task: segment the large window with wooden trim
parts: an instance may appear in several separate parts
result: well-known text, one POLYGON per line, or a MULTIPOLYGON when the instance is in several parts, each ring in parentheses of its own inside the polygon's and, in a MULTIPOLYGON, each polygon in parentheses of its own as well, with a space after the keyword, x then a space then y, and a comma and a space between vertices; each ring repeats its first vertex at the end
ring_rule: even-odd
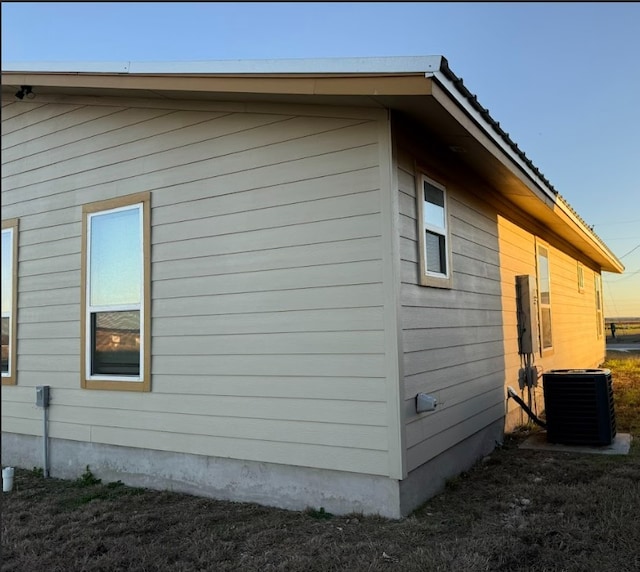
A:
POLYGON ((1 372, 3 385, 15 385, 17 377, 16 361, 17 355, 16 349, 17 329, 17 285, 18 235, 18 219, 11 219, 2 222, 1 263, 1 372))
POLYGON ((82 294, 82 339, 81 364, 82 386, 86 388, 149 391, 150 385, 150 193, 142 193, 126 197, 89 204, 83 207, 82 294))
POLYGON ((604 329, 602 291, 601 275, 596 273, 594 276, 595 300, 596 320, 596 334, 598 339, 602 338, 604 329))
POLYGON ((537 267, 538 289, 539 322, 540 336, 540 345, 542 353, 553 350, 552 322, 551 301, 551 288, 549 258, 549 249, 545 244, 537 243, 537 267))
POLYGON ((417 201, 420 283, 425 286, 446 287, 451 287, 451 264, 449 226, 448 219, 447 188, 421 173, 417 178, 417 201))

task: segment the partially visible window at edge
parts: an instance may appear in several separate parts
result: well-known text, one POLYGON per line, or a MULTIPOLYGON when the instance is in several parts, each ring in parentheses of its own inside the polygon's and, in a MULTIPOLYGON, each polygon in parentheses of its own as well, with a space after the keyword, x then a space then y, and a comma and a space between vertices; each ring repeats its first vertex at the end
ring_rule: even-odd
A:
POLYGON ((16 270, 17 230, 18 226, 17 219, 2 221, 1 268, 1 365, 2 384, 15 384, 16 378, 16 338, 16 270))

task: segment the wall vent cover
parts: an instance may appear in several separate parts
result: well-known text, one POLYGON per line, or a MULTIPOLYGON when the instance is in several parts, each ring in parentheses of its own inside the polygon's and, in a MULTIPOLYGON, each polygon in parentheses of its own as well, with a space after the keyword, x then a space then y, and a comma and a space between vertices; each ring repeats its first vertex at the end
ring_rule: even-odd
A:
POLYGON ((607 369, 567 369, 565 370, 553 370, 543 374, 543 382, 548 442, 572 445, 584 445, 601 446, 610 445, 616 434, 616 426, 611 372, 607 369))

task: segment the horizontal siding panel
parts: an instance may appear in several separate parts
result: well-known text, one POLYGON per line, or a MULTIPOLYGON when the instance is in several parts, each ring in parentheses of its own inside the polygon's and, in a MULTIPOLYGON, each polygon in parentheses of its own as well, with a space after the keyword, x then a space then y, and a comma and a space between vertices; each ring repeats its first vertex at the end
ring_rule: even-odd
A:
POLYGON ((314 333, 300 332, 288 334, 249 334, 197 336, 193 335, 155 337, 153 341, 153 352, 164 356, 199 355, 244 355, 248 353, 255 355, 288 354, 353 354, 382 353, 384 349, 383 332, 364 332, 326 332, 314 333))
POLYGON ((36 138, 45 130, 59 131, 70 123, 68 115, 82 106, 76 105, 47 105, 34 110, 30 113, 17 115, 17 116, 2 121, 2 149, 9 148, 19 143, 23 143, 36 138), (46 122, 46 127, 42 125, 46 122))
POLYGON ((494 422, 504 417, 505 411, 504 403, 500 403, 493 406, 472 416, 466 418, 463 422, 452 426, 446 430, 433 436, 429 439, 421 442, 415 446, 407 450, 407 467, 409 471, 414 469, 460 442, 494 422))
POLYGON ((159 280, 200 276, 272 270, 337 263, 369 261, 379 259, 381 255, 381 240, 377 237, 280 248, 276 249, 219 255, 214 257, 198 257, 158 262, 153 263, 152 273, 154 280, 159 280), (202 264, 206 259, 207 265, 202 264))
POLYGON ((70 222, 66 224, 48 227, 41 227, 28 230, 20 229, 20 239, 21 255, 24 255, 24 249, 27 247, 49 245, 50 243, 63 242, 66 246, 67 242, 65 239, 70 239, 79 244, 79 239, 81 235, 81 223, 79 219, 77 222, 70 222))
POLYGON ((498 310, 466 309, 462 308, 442 308, 420 307, 406 308, 402 307, 402 321, 404 328, 409 329, 424 328, 430 325, 433 327, 458 327, 491 326, 502 325, 502 313, 498 310))
MULTIPOLYGON (((214 179, 209 186, 211 191, 208 198, 195 199, 191 201, 159 205, 160 200, 154 201, 153 218, 155 226, 191 220, 259 210, 269 208, 331 198, 376 190, 379 184, 377 167, 364 167, 356 170, 334 174, 319 175, 313 178, 285 182, 271 186, 264 186, 262 179, 254 179, 252 188, 247 188, 251 183, 239 177, 230 180, 225 184, 219 184, 214 179)), ((297 176, 306 176, 302 172, 297 176)))
POLYGON ((286 296, 277 291, 230 294, 197 298, 182 297, 167 299, 155 299, 152 303, 152 316, 186 316, 253 313, 280 311, 374 307, 383 305, 382 284, 359 285, 337 286, 288 290, 286 296))
POLYGON ((479 395, 470 390, 464 394, 466 399, 461 397, 457 402, 449 405, 445 404, 440 409, 440 404, 436 411, 427 415, 415 418, 407 424, 406 436, 408 449, 431 437, 438 434, 452 426, 463 422, 467 419, 474 416, 477 412, 486 410, 496 405, 504 403, 504 394, 503 387, 494 387, 479 395))
MULTIPOLYGON (((76 155, 80 157, 113 146, 117 146, 128 141, 135 140, 160 132, 163 128, 168 131, 178 128, 182 125, 181 120, 175 113, 164 110, 140 109, 127 109, 108 107, 91 106, 81 108, 68 115, 66 120, 73 120, 73 124, 62 130, 52 130, 50 124, 44 123, 42 134, 36 139, 26 142, 21 142, 7 151, 6 163, 9 176, 24 173, 45 167, 50 168, 59 163, 76 155)), ((184 124, 189 124, 190 115, 186 113, 184 124)), ((207 119, 203 114, 198 114, 199 119, 207 119)), ((193 122, 198 121, 193 113, 193 122)))
POLYGON ((189 454, 209 455, 258 461, 338 470, 353 471, 371 474, 386 474, 382 468, 388 465, 387 454, 380 451, 313 445, 271 442, 267 441, 251 442, 235 439, 218 438, 213 441, 210 437, 188 434, 162 433, 160 440, 156 431, 132 431, 120 428, 94 427, 91 432, 93 442, 156 450, 177 451, 189 454))
MULTIPOLYGON (((14 187, 21 187, 19 175, 29 184, 57 178, 64 175, 76 172, 84 165, 93 163, 95 166, 112 164, 120 160, 146 156, 161 150, 168 144, 177 147, 184 138, 184 132, 194 139, 190 142, 202 141, 210 138, 213 131, 212 127, 220 125, 213 122, 225 113, 183 112, 162 112, 150 110, 129 110, 120 113, 119 119, 129 116, 130 122, 114 130, 115 117, 111 116, 105 126, 108 131, 95 133, 95 125, 74 126, 75 140, 61 146, 54 138, 54 147, 44 152, 28 156, 8 164, 8 176, 17 176, 11 182, 14 187), (81 156, 87 160, 81 161, 81 156)), ((273 122, 278 120, 271 115, 268 121, 273 122)), ((104 108, 105 113, 111 108, 104 108)))
MULTIPOLYGON (((45 291, 47 290, 71 287, 76 287, 80 282, 80 270, 78 269, 51 273, 25 276, 20 276, 20 293, 45 291)), ((50 270, 50 266, 43 268, 43 270, 50 270)), ((32 270, 38 268, 34 265, 32 265, 32 270)))
POLYGON ((161 394, 233 396, 247 397, 246 396, 310 400, 319 399, 332 400, 338 394, 343 401, 361 401, 365 395, 370 402, 386 402, 386 386, 383 378, 344 377, 290 376, 284 377, 260 375, 256 376, 237 376, 229 377, 212 373, 204 375, 172 375, 158 374, 154 375, 152 392, 161 394))
POLYGON ((251 376, 255 375, 276 376, 329 376, 374 377, 382 375, 385 370, 384 355, 368 354, 345 355, 337 354, 313 355, 309 354, 295 355, 252 355, 248 353, 244 355, 206 356, 171 356, 155 355, 152 361, 152 373, 177 374, 191 374, 202 375, 206 374, 251 376))
MULTIPOLYGON (((38 354, 34 355, 23 356, 18 367, 18 376, 22 379, 22 371, 37 372, 64 372, 79 375, 79 371, 80 365, 79 358, 73 355, 43 355, 38 354)), ((18 342, 18 351, 21 352, 20 347, 22 342, 18 342)))
POLYGON ((42 241, 34 245, 24 245, 21 240, 19 255, 19 262, 22 267, 22 263, 32 261, 73 254, 79 254, 81 247, 81 238, 79 233, 77 236, 56 240, 42 241))
MULTIPOLYGON (((330 423, 384 427, 385 404, 371 401, 352 401, 312 399, 281 399, 270 397, 215 395, 188 395, 124 392, 101 392, 99 403, 101 408, 112 410, 114 416, 125 410, 128 414, 147 412, 153 413, 160 419, 167 413, 202 416, 291 421, 330 423)), ((65 405, 72 409, 77 409, 80 416, 81 410, 96 406, 95 392, 61 389, 56 392, 56 404, 65 405)), ((73 417, 67 417, 66 421, 71 421, 73 417)))
POLYGON ((22 308, 33 308, 45 306, 56 306, 77 304, 80 299, 80 286, 73 288, 61 288, 44 291, 24 292, 21 291, 18 297, 18 308, 20 312, 22 308))
POLYGON ((137 431, 141 430, 165 433, 188 433, 196 435, 258 441, 285 442, 313 445, 324 445, 362 449, 383 450, 387 447, 386 428, 300 421, 258 419, 224 416, 200 415, 166 412, 159 416, 156 412, 119 410, 91 407, 74 407, 57 405, 51 408, 50 417, 52 422, 62 420, 92 427, 115 427, 137 431))
POLYGON ((282 227, 248 231, 233 235, 233 240, 229 240, 229 235, 213 236, 153 245, 154 256, 159 260, 168 260, 190 258, 196 252, 198 256, 210 256, 235 253, 260 251, 293 246, 311 245, 331 241, 349 240, 360 238, 376 237, 381 235, 381 223, 379 214, 371 214, 282 227))
POLYGON ((37 109, 42 107, 47 104, 42 102, 24 101, 25 100, 19 102, 14 99, 13 101, 2 100, 2 121, 7 120, 21 114, 32 113, 37 109))
MULTIPOLYGON (((265 116, 247 116, 229 115, 219 118, 215 123, 201 124, 179 128, 181 115, 163 118, 162 125, 170 132, 151 136, 147 139, 138 140, 114 146, 110 144, 103 150, 71 154, 67 158, 63 157, 57 162, 38 169, 33 169, 7 178, 6 183, 9 189, 16 189, 51 181, 116 165, 130 163, 136 161, 143 162, 150 157, 173 166, 179 157, 189 154, 189 160, 194 162, 208 158, 205 149, 215 145, 217 138, 229 136, 262 126, 280 123, 291 118, 283 118, 271 115, 265 116)), ((235 145, 231 141, 226 152, 232 153, 235 145)), ((112 134, 105 138, 111 144, 112 134)), ((128 129, 129 135, 135 131, 128 129)), ((201 114, 203 120, 208 117, 201 114)))
MULTIPOLYGON (((424 392, 438 395, 439 401, 450 399, 453 394, 456 402, 470 394, 476 394, 504 384, 506 373, 503 357, 495 357, 484 359, 439 370, 420 373, 412 376, 408 376, 405 380, 405 392, 403 397, 405 401, 405 411, 408 420, 415 415, 415 397, 417 393, 424 392), (411 410, 407 410, 407 401, 411 401, 411 410), (482 389, 487 384, 486 388, 482 389)), ((518 364, 515 374, 517 379, 518 364)))
POLYGON ((470 328, 451 328, 443 327, 436 329, 430 328, 410 330, 403 330, 402 336, 404 352, 409 353, 422 350, 430 350, 440 348, 456 347, 462 345, 467 345, 471 343, 482 343, 502 340, 503 330, 501 326, 493 326, 489 327, 477 326, 470 328))
POLYGON ((48 274, 54 273, 58 274, 65 271, 79 270, 80 266, 80 252, 75 254, 63 255, 50 258, 45 258, 37 260, 24 260, 19 263, 19 269, 18 273, 19 277, 48 274))
POLYGON ((7 413, 3 413, 1 420, 1 428, 2 432, 30 435, 34 435, 38 436, 42 435, 42 427, 43 423, 42 419, 28 419, 12 416, 7 413))
POLYGON ((492 357, 485 357, 474 362, 458 364, 448 368, 425 371, 405 377, 405 395, 410 396, 422 391, 429 392, 438 391, 449 386, 458 385, 472 383, 479 377, 486 375, 502 374, 504 377, 504 356, 496 356, 492 357))
POLYGON ((159 281, 154 284, 154 296, 163 299, 188 296, 214 296, 220 294, 243 292, 256 292, 308 288, 315 288, 327 286, 376 283, 382 280, 381 264, 377 261, 368 261, 348 264, 333 264, 295 269, 289 269, 203 277, 159 281))
MULTIPOLYGON (((425 288, 414 284, 402 284, 401 291, 401 302, 403 307, 453 309, 478 310, 501 310, 500 285, 494 282, 491 286, 491 291, 487 293, 473 291, 437 289, 429 291, 429 295, 425 296, 425 288)), ((441 326, 446 326, 447 316, 443 316, 444 322, 441 326)), ((462 280, 456 280, 455 283, 457 287, 462 280)))
POLYGON ((22 332, 23 325, 35 323, 62 322, 70 322, 77 321, 80 316, 80 307, 79 303, 75 303, 64 306, 40 307, 35 308, 31 307, 20 307, 20 316, 19 318, 22 332))
POLYGON ((244 314, 183 316, 167 317, 155 317, 152 324, 153 336, 206 336, 218 334, 258 334, 308 332, 331 332, 383 330, 383 314, 381 306, 371 308, 356 308, 285 311, 244 314))
POLYGON ((206 236, 225 235, 334 219, 380 213, 379 191, 371 191, 355 194, 318 200, 308 203, 302 203, 275 207, 254 211, 236 213, 207 219, 192 220, 187 225, 181 222, 159 226, 155 230, 154 243, 159 243, 171 241, 178 241, 206 236))
MULTIPOLYGON (((129 160, 56 179, 55 189, 57 194, 124 179, 139 180, 143 189, 155 188, 154 182, 161 178, 164 185, 168 185, 231 172, 244 171, 258 167, 289 162, 293 160, 337 152, 336 146, 346 149, 371 145, 372 128, 367 124, 346 129, 338 139, 335 132, 313 134, 313 129, 307 129, 308 136, 299 135, 299 139, 290 140, 286 129, 265 129, 264 139, 249 139, 243 133, 219 138, 217 152, 208 147, 201 150, 196 156, 190 148, 188 153, 171 150, 154 156, 152 161, 129 160), (234 138, 238 141, 226 141, 234 138), (281 140, 275 143, 273 138, 281 140), (256 152, 256 148, 261 148, 260 152, 256 152), (238 149, 231 153, 230 149, 238 149)), ((50 182, 46 181, 23 188, 6 187, 4 196, 8 204, 45 197, 52 195, 50 182)))
MULTIPOLYGON (((52 336, 48 337, 44 337, 43 334, 47 328, 43 328, 37 334, 43 337, 37 338, 27 338, 22 330, 18 345, 18 355, 20 359, 27 358, 30 356, 66 356, 69 360, 79 359, 80 343, 79 336, 73 337, 52 336)), ((49 324, 43 324, 44 327, 49 324)))
POLYGON ((87 442, 91 442, 91 427, 59 420, 53 421, 50 420, 49 425, 49 436, 53 439, 63 439, 87 442))
POLYGON ((470 343, 454 347, 426 350, 404 353, 404 367, 405 375, 413 375, 417 373, 436 370, 451 367, 463 363, 469 363, 488 358, 502 356, 504 350, 502 341, 490 341, 481 343, 470 343))

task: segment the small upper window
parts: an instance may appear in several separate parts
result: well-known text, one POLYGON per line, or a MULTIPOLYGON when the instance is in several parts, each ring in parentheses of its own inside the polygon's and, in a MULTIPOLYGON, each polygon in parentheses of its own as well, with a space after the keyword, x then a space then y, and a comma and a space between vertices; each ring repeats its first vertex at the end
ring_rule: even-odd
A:
POLYGON ((578 291, 580 292, 584 292, 584 268, 582 264, 578 262, 577 267, 577 275, 578 291))
POLYGON ((149 275, 148 234, 145 229, 149 226, 148 200, 137 195, 128 199, 85 205, 84 293, 83 386, 104 389, 128 389, 147 390, 149 386, 149 335, 149 300, 147 294, 149 275))
POLYGON ((418 200, 420 268, 421 284, 431 286, 449 287, 451 275, 450 264, 447 202, 446 189, 442 186, 423 175, 419 177, 418 200))
POLYGON ((11 385, 16 384, 16 343, 17 323, 16 319, 17 305, 17 238, 18 222, 16 218, 2 222, 1 265, 1 366, 2 384, 11 385))

